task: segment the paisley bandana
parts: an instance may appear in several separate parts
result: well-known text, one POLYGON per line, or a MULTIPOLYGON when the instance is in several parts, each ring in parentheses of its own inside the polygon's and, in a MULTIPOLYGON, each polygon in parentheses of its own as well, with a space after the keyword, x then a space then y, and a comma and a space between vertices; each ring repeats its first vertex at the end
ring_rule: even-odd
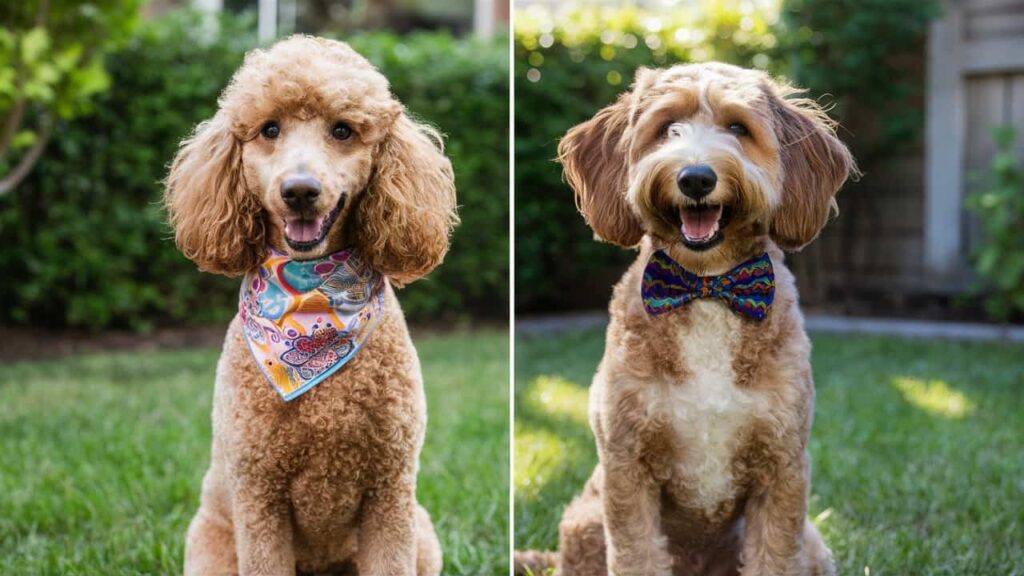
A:
POLYGON ((384 278, 348 249, 317 260, 296 261, 270 248, 268 257, 244 277, 240 292, 239 310, 249 348, 262 371, 276 391, 287 401, 298 397, 337 371, 353 358, 380 321, 383 312, 384 278))
POLYGON ((767 253, 744 262, 723 275, 702 277, 688 271, 662 251, 658 250, 653 255, 645 268, 641 286, 641 294, 646 311, 651 315, 663 314, 699 298, 718 298, 724 301, 733 311, 757 320, 764 320, 774 298, 775 284, 773 267, 767 253))

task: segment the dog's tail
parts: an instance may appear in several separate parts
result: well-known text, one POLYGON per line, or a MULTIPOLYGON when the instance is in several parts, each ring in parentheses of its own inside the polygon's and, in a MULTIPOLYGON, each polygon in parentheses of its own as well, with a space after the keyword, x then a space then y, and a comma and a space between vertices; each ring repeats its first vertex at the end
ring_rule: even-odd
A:
POLYGON ((554 576, 558 567, 559 556, 557 552, 528 550, 522 551, 517 550, 514 554, 514 572, 515 576, 554 576))

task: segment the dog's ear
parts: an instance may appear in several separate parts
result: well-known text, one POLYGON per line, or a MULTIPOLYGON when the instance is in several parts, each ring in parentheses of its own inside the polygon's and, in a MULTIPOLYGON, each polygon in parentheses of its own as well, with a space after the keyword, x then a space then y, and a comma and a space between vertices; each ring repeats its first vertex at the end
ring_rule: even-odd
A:
POLYGON ((797 251, 814 240, 827 222, 831 212, 838 211, 834 196, 850 175, 857 173, 855 162, 850 152, 835 134, 835 124, 815 101, 807 98, 790 98, 797 91, 784 87, 768 86, 766 90, 776 137, 778 141, 783 173, 781 201, 774 211, 770 227, 770 235, 779 246, 786 250, 797 251))
POLYGON ((574 191, 577 207, 597 236, 604 241, 625 247, 633 247, 641 240, 643 233, 640 222, 626 201, 625 193, 628 185, 627 134, 632 107, 632 93, 624 93, 614 103, 601 110, 591 119, 570 129, 560 142, 558 148, 558 161, 562 164, 565 176, 574 191))
POLYGON ((427 274, 441 262, 448 249, 450 233, 458 222, 453 171, 450 163, 444 154, 442 138, 436 130, 413 121, 401 112, 378 146, 374 161, 374 173, 356 208, 355 242, 364 258, 376 269, 400 287, 427 274))
POLYGON ((231 276, 242 274, 256 266, 265 253, 265 222, 262 206, 257 198, 245 188, 242 176, 241 142, 231 132, 227 118, 219 112, 214 118, 198 125, 192 136, 182 142, 165 181, 165 204, 169 214, 169 220, 175 231, 176 244, 185 256, 194 261, 201 270, 231 276))

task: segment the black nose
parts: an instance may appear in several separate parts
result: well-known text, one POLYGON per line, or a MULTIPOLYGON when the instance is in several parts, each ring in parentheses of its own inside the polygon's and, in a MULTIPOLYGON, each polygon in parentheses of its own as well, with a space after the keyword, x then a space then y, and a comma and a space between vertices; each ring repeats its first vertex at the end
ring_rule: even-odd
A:
POLYGON ((287 176, 281 183, 281 195, 286 205, 290 208, 299 210, 311 207, 315 202, 321 191, 321 187, 320 183, 316 178, 306 175, 287 176))
POLYGON ((681 192, 685 195, 693 199, 698 200, 710 194, 714 189, 717 182, 717 178, 716 174, 711 167, 705 164, 699 164, 685 167, 677 174, 677 184, 681 192))

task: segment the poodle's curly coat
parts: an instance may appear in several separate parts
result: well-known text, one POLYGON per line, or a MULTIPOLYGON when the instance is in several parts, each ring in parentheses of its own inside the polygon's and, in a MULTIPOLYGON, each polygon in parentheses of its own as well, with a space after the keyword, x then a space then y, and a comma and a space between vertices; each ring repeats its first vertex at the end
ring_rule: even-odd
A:
POLYGON ((566 508, 560 525, 560 553, 517 552, 517 574, 555 567, 562 576, 666 576, 670 575, 821 576, 834 573, 830 554, 819 533, 806 517, 811 468, 806 449, 812 418, 814 392, 809 355, 794 279, 784 263, 782 249, 797 250, 813 240, 827 221, 838 189, 856 168, 852 156, 834 133, 834 125, 815 102, 793 96, 799 91, 771 81, 764 73, 715 63, 638 71, 633 88, 590 120, 570 130, 559 145, 559 157, 583 215, 600 238, 625 247, 639 247, 639 257, 614 289, 604 355, 590 390, 590 420, 600 461, 582 493, 566 508), (700 299, 660 317, 645 312, 640 287, 646 263, 656 248, 699 275, 719 275, 751 258, 767 252, 775 269, 775 299, 762 322, 737 315, 720 302, 700 299), (682 171, 694 165, 718 175, 700 199, 686 193, 682 171), (713 226, 692 223, 709 215, 719 218, 713 226))
POLYGON ((359 353, 344 368, 292 402, 283 401, 264 378, 247 347, 239 318, 231 322, 217 370, 214 394, 212 460, 203 482, 200 507, 187 532, 184 573, 205 576, 227 574, 266 575, 335 572, 385 576, 440 573, 441 551, 429 517, 415 499, 418 459, 426 428, 426 409, 419 362, 391 284, 400 286, 425 275, 442 261, 457 218, 452 170, 436 131, 412 121, 389 91, 387 80, 367 61, 342 42, 298 36, 250 53, 220 98, 218 112, 181 145, 166 181, 166 203, 179 248, 203 270, 229 275, 243 274, 261 262, 269 246, 298 259, 315 258, 350 247, 387 278, 383 319, 359 353), (299 212, 282 199, 282 181, 297 173, 318 180, 319 191, 299 212), (289 241, 288 220, 323 222, 329 210, 333 214, 314 247, 289 241))

